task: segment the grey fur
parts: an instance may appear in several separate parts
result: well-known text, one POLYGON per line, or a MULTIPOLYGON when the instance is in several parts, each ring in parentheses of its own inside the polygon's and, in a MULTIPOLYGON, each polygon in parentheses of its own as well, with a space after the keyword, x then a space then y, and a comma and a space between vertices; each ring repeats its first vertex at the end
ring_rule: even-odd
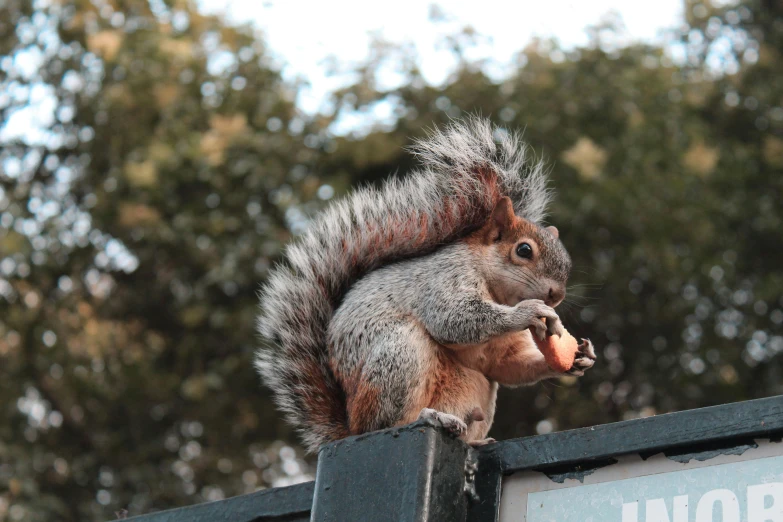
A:
POLYGON ((528 146, 522 141, 520 134, 495 127, 487 120, 472 116, 463 123, 454 123, 447 127, 445 131, 434 130, 426 139, 417 141, 411 150, 427 168, 446 175, 461 176, 478 166, 485 166, 498 174, 503 183, 504 193, 513 201, 515 214, 535 223, 541 223, 546 216, 547 208, 553 195, 548 186, 547 172, 542 161, 530 162, 528 146))
MULTIPOLYGON (((305 444, 311 451, 346 432, 345 418, 336 413, 344 400, 344 394, 330 367, 326 331, 336 331, 331 322, 336 309, 356 280, 380 267, 431 252, 441 245, 452 243, 485 222, 495 203, 479 173, 483 168, 496 174, 500 193, 511 198, 516 213, 532 222, 541 222, 551 197, 545 171, 540 162, 528 163, 525 147, 516 134, 497 132, 487 120, 473 118, 457 122, 419 142, 412 149, 423 166, 403 179, 390 179, 380 189, 364 188, 331 205, 315 219, 308 231, 286 250, 286 264, 276 267, 261 291, 261 311, 257 326, 266 346, 257 351, 256 366, 287 420, 299 429, 305 444)), ((397 354, 377 353, 379 368, 398 374, 401 390, 412 374, 404 375, 398 364, 397 354)), ((410 328, 408 324, 388 316, 386 326, 392 330, 410 328)), ((480 336, 477 323, 468 336, 480 336)), ((393 389, 392 396, 400 397, 393 389)))
MULTIPOLYGON (((541 338, 546 330, 539 318, 547 317, 550 331, 561 334, 563 328, 555 311, 539 299, 525 299, 513 306, 495 303, 491 298, 485 274, 487 261, 482 252, 475 252, 463 242, 454 242, 429 255, 395 263, 375 270, 354 284, 335 313, 328 327, 328 345, 331 357, 339 363, 342 373, 361 375, 361 381, 378 391, 379 408, 368 431, 392 426, 400 422, 416 389, 426 382, 431 363, 441 346, 463 346, 480 345, 499 335, 527 330, 530 326, 541 327, 541 338)), ((554 375, 549 372, 538 372, 533 379, 514 384, 529 384, 554 375)), ((471 404, 465 412, 446 412, 466 414, 476 405, 471 404)))

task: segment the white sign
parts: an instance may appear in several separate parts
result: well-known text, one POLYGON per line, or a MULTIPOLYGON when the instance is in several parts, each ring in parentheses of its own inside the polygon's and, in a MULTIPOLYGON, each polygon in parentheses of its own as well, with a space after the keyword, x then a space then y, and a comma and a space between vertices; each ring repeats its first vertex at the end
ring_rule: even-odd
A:
POLYGON ((694 460, 684 463, 658 455, 645 461, 635 455, 620 458, 618 462, 581 477, 584 482, 569 477, 559 484, 540 472, 519 472, 505 479, 501 499, 501 522, 783 522, 783 444, 759 440, 759 447, 745 450, 741 455, 712 454, 699 456, 703 461, 694 460))

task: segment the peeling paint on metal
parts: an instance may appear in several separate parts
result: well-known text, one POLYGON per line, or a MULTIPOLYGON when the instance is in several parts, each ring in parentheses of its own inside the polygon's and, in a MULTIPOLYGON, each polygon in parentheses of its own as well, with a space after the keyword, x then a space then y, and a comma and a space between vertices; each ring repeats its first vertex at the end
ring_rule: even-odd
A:
POLYGON ((664 452, 664 455, 671 460, 684 464, 686 464, 692 460, 701 461, 705 461, 721 455, 741 455, 747 451, 759 447, 756 443, 751 441, 747 443, 725 448, 715 448, 703 449, 699 451, 683 452, 679 451, 675 453, 673 452, 664 452))
POLYGON ((589 475, 593 474, 597 470, 617 463, 617 459, 609 459, 605 460, 583 463, 581 464, 535 470, 544 474, 552 481, 560 484, 564 483, 566 479, 578 480, 579 482, 584 483, 584 478, 589 475))

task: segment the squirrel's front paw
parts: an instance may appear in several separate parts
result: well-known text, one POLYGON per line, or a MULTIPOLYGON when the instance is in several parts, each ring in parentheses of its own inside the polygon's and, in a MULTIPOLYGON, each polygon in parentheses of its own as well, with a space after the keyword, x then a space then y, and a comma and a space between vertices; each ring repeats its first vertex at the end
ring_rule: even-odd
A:
POLYGON ((519 327, 522 330, 532 327, 534 335, 540 340, 544 340, 547 335, 553 335, 562 336, 564 332, 564 328, 559 317, 553 308, 545 304, 542 300, 534 299, 529 299, 522 301, 515 306, 519 319, 519 327))
POLYGON ((566 372, 568 375, 579 376, 583 376, 588 369, 592 368, 597 358, 592 342, 588 339, 583 338, 578 346, 578 350, 572 368, 566 372))
POLYGON ((467 426, 465 422, 456 416, 438 411, 430 408, 425 408, 420 411, 419 419, 427 419, 438 423, 450 433, 456 437, 462 436, 467 430, 467 426))

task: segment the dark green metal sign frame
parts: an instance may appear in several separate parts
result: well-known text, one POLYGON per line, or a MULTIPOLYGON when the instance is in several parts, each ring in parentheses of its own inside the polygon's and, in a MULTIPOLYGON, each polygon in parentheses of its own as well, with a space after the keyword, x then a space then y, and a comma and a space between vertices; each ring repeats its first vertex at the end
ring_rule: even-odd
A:
POLYGON ((562 473, 599 466, 614 457, 636 453, 647 456, 657 453, 672 455, 729 449, 747 444, 755 438, 780 439, 783 435, 783 396, 761 399, 500 442, 475 450, 443 433, 439 428, 424 422, 350 438, 325 445, 320 449, 316 482, 266 490, 225 500, 130 518, 134 522, 196 522, 369 521, 432 522, 439 521, 494 522, 498 520, 502 479, 505 475, 526 470, 562 473))

